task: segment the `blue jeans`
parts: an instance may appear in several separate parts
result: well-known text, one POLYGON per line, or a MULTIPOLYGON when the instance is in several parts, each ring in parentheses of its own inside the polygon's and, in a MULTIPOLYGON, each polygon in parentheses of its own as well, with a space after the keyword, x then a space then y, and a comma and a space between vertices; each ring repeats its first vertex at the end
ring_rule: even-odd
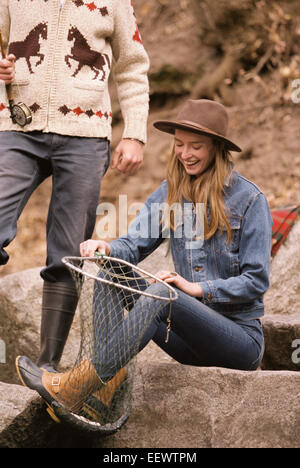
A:
MULTIPOLYGON (((169 315, 169 304, 140 295, 137 300, 133 296, 131 304, 126 298, 128 308, 132 307, 127 317, 123 317, 123 306, 120 289, 114 291, 110 288, 106 296, 110 305, 107 309, 104 303, 100 304, 95 302, 94 312, 95 334, 96 348, 95 346, 93 363, 100 377, 104 380, 108 380, 127 363, 152 340, 162 349, 178 362, 187 365, 209 367, 213 366, 244 370, 255 370, 259 366, 263 356, 264 348, 264 339, 260 320, 234 321, 209 308, 200 301, 177 289, 179 297, 172 303, 171 324, 171 330, 168 342, 165 342, 167 326, 167 319, 169 315)), ((146 291, 153 294, 168 297, 167 289, 158 282, 149 286, 146 291)), ((103 288, 100 282, 96 288, 103 288)), ((105 297, 102 292, 101 298, 105 297)))

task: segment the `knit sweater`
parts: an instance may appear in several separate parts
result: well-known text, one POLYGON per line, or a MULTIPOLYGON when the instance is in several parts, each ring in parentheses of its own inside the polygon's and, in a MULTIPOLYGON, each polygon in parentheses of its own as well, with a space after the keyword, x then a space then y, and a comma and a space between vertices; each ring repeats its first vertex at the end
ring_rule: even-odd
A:
POLYGON ((139 33, 131 0, 66 0, 61 8, 59 0, 0 0, 0 26, 6 51, 16 56, 16 77, 13 83, 15 102, 24 102, 32 112, 32 123, 23 128, 11 122, 5 88, 4 84, 0 84, 0 131, 8 130, 39 131, 90 137, 106 137, 111 140, 111 124, 112 120, 111 105, 108 87, 108 80, 112 66, 124 123, 123 137, 134 138, 145 142, 149 102, 149 90, 147 74, 149 67, 149 60, 139 33))

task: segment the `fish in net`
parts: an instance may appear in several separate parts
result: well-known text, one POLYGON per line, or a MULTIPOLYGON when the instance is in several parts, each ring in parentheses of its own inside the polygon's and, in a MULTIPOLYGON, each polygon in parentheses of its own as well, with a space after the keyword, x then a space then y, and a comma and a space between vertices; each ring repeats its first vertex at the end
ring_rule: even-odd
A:
POLYGON ((81 337, 79 353, 73 366, 68 372, 52 376, 52 386, 55 390, 56 397, 49 407, 49 412, 53 417, 66 422, 83 430, 112 433, 119 429, 127 419, 130 413, 132 389, 134 380, 135 358, 143 346, 143 340, 146 330, 162 307, 169 307, 167 325, 166 342, 170 331, 171 321, 172 303, 179 296, 174 288, 155 276, 123 260, 101 255, 93 258, 65 257, 62 262, 69 268, 78 290, 81 337))

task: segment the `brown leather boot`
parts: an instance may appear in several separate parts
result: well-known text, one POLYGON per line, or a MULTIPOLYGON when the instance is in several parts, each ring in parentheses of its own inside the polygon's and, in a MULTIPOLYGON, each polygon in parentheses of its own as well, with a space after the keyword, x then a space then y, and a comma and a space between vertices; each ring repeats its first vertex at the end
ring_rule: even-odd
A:
POLYGON ((118 390, 127 377, 127 372, 126 368, 122 368, 112 379, 108 381, 106 385, 99 390, 93 394, 93 397, 100 401, 105 405, 108 407, 110 406, 116 391, 118 390))
POLYGON ((112 422, 114 417, 112 405, 114 398, 118 394, 121 399, 125 397, 118 392, 127 391, 123 388, 123 384, 126 380, 128 376, 126 368, 122 368, 112 379, 108 381, 106 385, 92 394, 89 398, 85 399, 85 400, 81 409, 82 410, 82 414, 93 421, 101 422, 102 424, 106 424, 112 422))
POLYGON ((44 371, 42 375, 42 385, 51 396, 62 405, 73 412, 79 411, 86 399, 92 394, 100 389, 104 384, 96 372, 91 362, 84 358, 73 370, 63 373, 53 373, 44 371))

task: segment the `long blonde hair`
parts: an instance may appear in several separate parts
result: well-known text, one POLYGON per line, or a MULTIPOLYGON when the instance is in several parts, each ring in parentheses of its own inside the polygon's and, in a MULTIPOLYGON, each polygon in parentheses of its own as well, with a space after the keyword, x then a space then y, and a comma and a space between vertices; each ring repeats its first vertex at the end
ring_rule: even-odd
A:
MULTIPOLYGON (((231 231, 226 210, 223 199, 224 188, 226 180, 231 174, 233 165, 231 154, 222 141, 213 140, 214 150, 214 154, 211 162, 206 170, 198 176, 191 176, 187 174, 182 164, 176 155, 175 146, 168 161, 166 178, 168 185, 168 197, 167 204, 172 207, 173 203, 182 203, 184 199, 195 204, 202 203, 204 207, 204 238, 209 239, 219 230, 222 232, 227 231, 227 242, 229 243, 231 239, 231 231)), ((170 229, 175 230, 174 216, 171 212, 170 221, 170 229)))

